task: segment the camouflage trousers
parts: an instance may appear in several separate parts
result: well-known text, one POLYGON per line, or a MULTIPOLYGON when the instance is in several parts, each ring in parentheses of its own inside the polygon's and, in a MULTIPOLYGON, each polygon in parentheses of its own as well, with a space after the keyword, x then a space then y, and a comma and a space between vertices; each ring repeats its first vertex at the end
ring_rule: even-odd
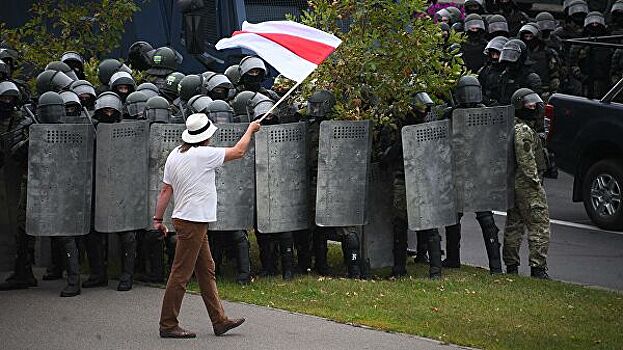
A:
POLYGON ((505 265, 520 265, 519 251, 524 233, 527 233, 529 253, 529 267, 547 267, 546 261, 550 238, 549 215, 545 192, 541 185, 536 190, 527 186, 521 186, 521 183, 516 183, 515 190, 515 206, 508 210, 504 234, 503 257, 505 265))

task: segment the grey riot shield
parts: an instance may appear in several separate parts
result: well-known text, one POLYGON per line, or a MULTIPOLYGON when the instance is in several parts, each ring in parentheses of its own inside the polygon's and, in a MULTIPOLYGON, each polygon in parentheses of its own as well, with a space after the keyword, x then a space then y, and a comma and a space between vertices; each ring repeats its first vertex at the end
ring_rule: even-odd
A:
MULTIPOLYGON (((150 227, 152 220, 152 216, 155 212, 158 195, 162 186, 164 167, 168 156, 173 149, 182 143, 181 138, 182 133, 185 129, 185 125, 181 124, 169 124, 155 123, 151 125, 149 140, 149 164, 148 203, 148 210, 145 218, 146 222, 146 227, 150 227)), ((171 202, 164 213, 163 222, 170 228, 172 228, 171 217, 172 211, 174 206, 171 197, 171 202)))
POLYGON ((146 227, 147 205, 149 142, 149 125, 145 120, 112 124, 102 123, 98 125, 96 142, 95 201, 95 213, 94 222, 96 231, 106 233, 120 232, 141 229, 146 227))
MULTIPOLYGON (((255 210, 255 149, 252 144, 242 159, 229 162, 216 169, 217 209, 217 221, 209 224, 209 229, 217 231, 245 230, 254 226, 255 210)), ((247 131, 248 123, 244 124, 218 124, 218 129, 210 140, 210 144, 217 147, 233 147, 247 131)))
POLYGON ((405 172, 405 180, 407 199, 407 208, 409 229, 414 230, 430 229, 448 225, 455 224, 457 219, 456 194, 454 187, 453 164, 453 157, 451 145, 450 120, 442 120, 407 126, 402 129, 402 136, 405 172))
POLYGON ((75 236, 89 233, 91 225, 91 205, 94 152, 94 136, 92 126, 88 124, 35 124, 30 127, 28 167, 26 232, 30 235, 37 236, 75 236))
POLYGON ((323 121, 320 125, 318 160, 318 170, 316 200, 316 212, 315 221, 318 226, 355 226, 367 224, 368 175, 370 170, 371 140, 371 121, 323 121))
POLYGON ((510 106, 501 106, 454 110, 452 120, 454 159, 458 209, 463 212, 469 212, 493 210, 505 211, 512 206, 513 163, 512 159, 513 145, 514 109, 510 106))
POLYGON ((373 269, 392 266, 393 262, 393 248, 394 236, 392 220, 393 216, 392 195, 391 191, 393 178, 391 172, 387 169, 382 167, 377 163, 373 163, 371 167, 368 190, 369 204, 369 221, 361 230, 361 236, 362 258, 366 266, 373 269))
POLYGON ((256 184, 257 230, 262 233, 274 233, 301 230, 309 228, 309 208, 308 201, 309 181, 307 165, 307 149, 306 132, 307 126, 304 122, 278 125, 265 126, 255 135, 256 167, 256 184))

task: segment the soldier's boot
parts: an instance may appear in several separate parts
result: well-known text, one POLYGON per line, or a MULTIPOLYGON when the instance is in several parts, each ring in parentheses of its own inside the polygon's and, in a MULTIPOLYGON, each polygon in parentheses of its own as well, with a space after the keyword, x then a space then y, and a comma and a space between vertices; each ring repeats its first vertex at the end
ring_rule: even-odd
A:
POLYGON ((458 222, 457 224, 446 227, 446 259, 442 263, 445 268, 461 268, 460 255, 461 226, 458 222))
MULTIPOLYGON (((142 243, 143 247, 142 249, 143 255, 146 259, 149 267, 149 269, 145 269, 145 272, 140 274, 136 272, 134 279, 138 281, 149 283, 164 283, 164 243, 163 238, 160 232, 150 230, 145 232, 143 235, 142 243)), ((139 246, 139 242, 137 240, 137 247, 139 246)), ((138 251, 137 253, 137 260, 138 258, 138 251)))
POLYGON ((531 267, 531 277, 538 279, 542 279, 549 280, 551 279, 547 272, 547 268, 545 267, 531 267))
POLYGON ((236 255, 237 275, 236 279, 237 283, 242 284, 249 284, 251 276, 251 272, 249 252, 250 246, 247 235, 246 231, 236 231, 234 234, 234 238, 236 251, 236 255))
POLYGON ((400 218, 394 218, 393 223, 393 265, 391 275, 392 278, 399 278, 404 276, 407 274, 406 265, 407 256, 408 238, 408 229, 407 222, 400 218))
POLYGON ((314 264, 314 271, 322 276, 328 276, 332 274, 332 272, 328 264, 327 253, 328 255, 328 248, 327 237, 325 228, 318 228, 314 231, 313 238, 314 264))
POLYGON ((91 288, 104 286, 108 286, 108 281, 106 269, 106 263, 107 235, 93 232, 87 235, 86 240, 87 256, 89 264, 90 274, 87 280, 82 283, 82 288, 91 288))
POLYGON ((294 233, 294 245, 297 257, 296 272, 300 274, 307 274, 311 269, 311 233, 309 230, 305 230, 294 233))
POLYGON ((65 263, 64 264, 65 259, 62 245, 59 240, 59 237, 52 237, 50 241, 51 261, 49 266, 47 267, 46 272, 42 277, 42 280, 46 280, 46 281, 62 279, 64 267, 65 263))
POLYGON ((293 273, 294 265, 293 235, 292 232, 279 233, 279 249, 281 258, 282 272, 282 278, 285 280, 292 280, 294 276, 294 271, 293 273))
POLYGON ((119 282, 117 288, 118 291, 128 291, 132 289, 133 283, 134 267, 136 255, 136 232, 132 231, 130 232, 120 233, 121 257, 121 273, 119 282))
POLYGON ((34 242, 35 238, 32 236, 28 236, 22 228, 16 236, 17 250, 14 263, 14 272, 4 283, 0 283, 0 291, 7 290, 24 289, 37 286, 37 281, 32 271, 32 265, 34 261, 34 242))
POLYGON ((416 232, 416 255, 414 258, 414 262, 417 263, 421 263, 426 264, 429 262, 427 252, 427 239, 425 235, 426 234, 421 231, 417 231, 419 232, 416 232))
POLYGON ((427 241, 429 260, 429 279, 440 279, 442 276, 441 246, 441 238, 437 229, 426 230, 427 236, 427 241))
POLYGON ((481 227, 489 263, 490 274, 499 274, 503 273, 500 249, 500 245, 498 235, 499 230, 495 223, 492 212, 476 213, 477 219, 481 227))
POLYGON ((512 275, 518 275, 519 271, 518 272, 519 266, 514 264, 512 265, 507 265, 506 268, 506 273, 512 275))
POLYGON ((348 278, 358 279, 361 278, 361 263, 360 242, 359 237, 356 232, 354 228, 349 227, 347 233, 343 239, 343 245, 345 248, 345 253, 347 260, 347 266, 348 278))
POLYGON ((270 234, 266 234, 258 233, 256 236, 259 250, 259 254, 261 266, 261 269, 259 273, 259 277, 265 277, 272 276, 276 275, 275 264, 273 257, 273 246, 271 240, 270 234))
POLYGON ((79 295, 81 293, 80 284, 80 270, 79 253, 75 237, 60 237, 62 247, 62 251, 65 255, 67 272, 67 284, 60 293, 60 297, 71 297, 79 295))

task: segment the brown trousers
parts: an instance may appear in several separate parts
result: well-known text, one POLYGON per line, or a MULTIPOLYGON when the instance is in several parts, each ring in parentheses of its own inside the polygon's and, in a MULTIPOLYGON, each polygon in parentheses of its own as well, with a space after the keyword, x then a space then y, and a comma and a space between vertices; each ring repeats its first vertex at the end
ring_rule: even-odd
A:
POLYGON ((160 330, 172 330, 179 326, 178 317, 183 299, 186 291, 186 287, 194 271, 200 288, 202 297, 213 325, 224 323, 227 319, 218 294, 215 273, 215 264, 211 255, 207 235, 207 224, 177 219, 173 219, 173 223, 177 236, 177 242, 173 264, 168 280, 163 300, 160 322, 160 330))

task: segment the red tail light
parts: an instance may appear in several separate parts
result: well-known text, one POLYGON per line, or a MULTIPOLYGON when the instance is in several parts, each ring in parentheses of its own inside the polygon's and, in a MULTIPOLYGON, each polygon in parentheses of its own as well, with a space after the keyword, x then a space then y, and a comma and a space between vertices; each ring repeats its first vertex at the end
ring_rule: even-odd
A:
POLYGON ((544 124, 546 135, 546 141, 550 141, 554 124, 554 106, 548 103, 545 107, 545 115, 544 120, 545 126, 544 124))

